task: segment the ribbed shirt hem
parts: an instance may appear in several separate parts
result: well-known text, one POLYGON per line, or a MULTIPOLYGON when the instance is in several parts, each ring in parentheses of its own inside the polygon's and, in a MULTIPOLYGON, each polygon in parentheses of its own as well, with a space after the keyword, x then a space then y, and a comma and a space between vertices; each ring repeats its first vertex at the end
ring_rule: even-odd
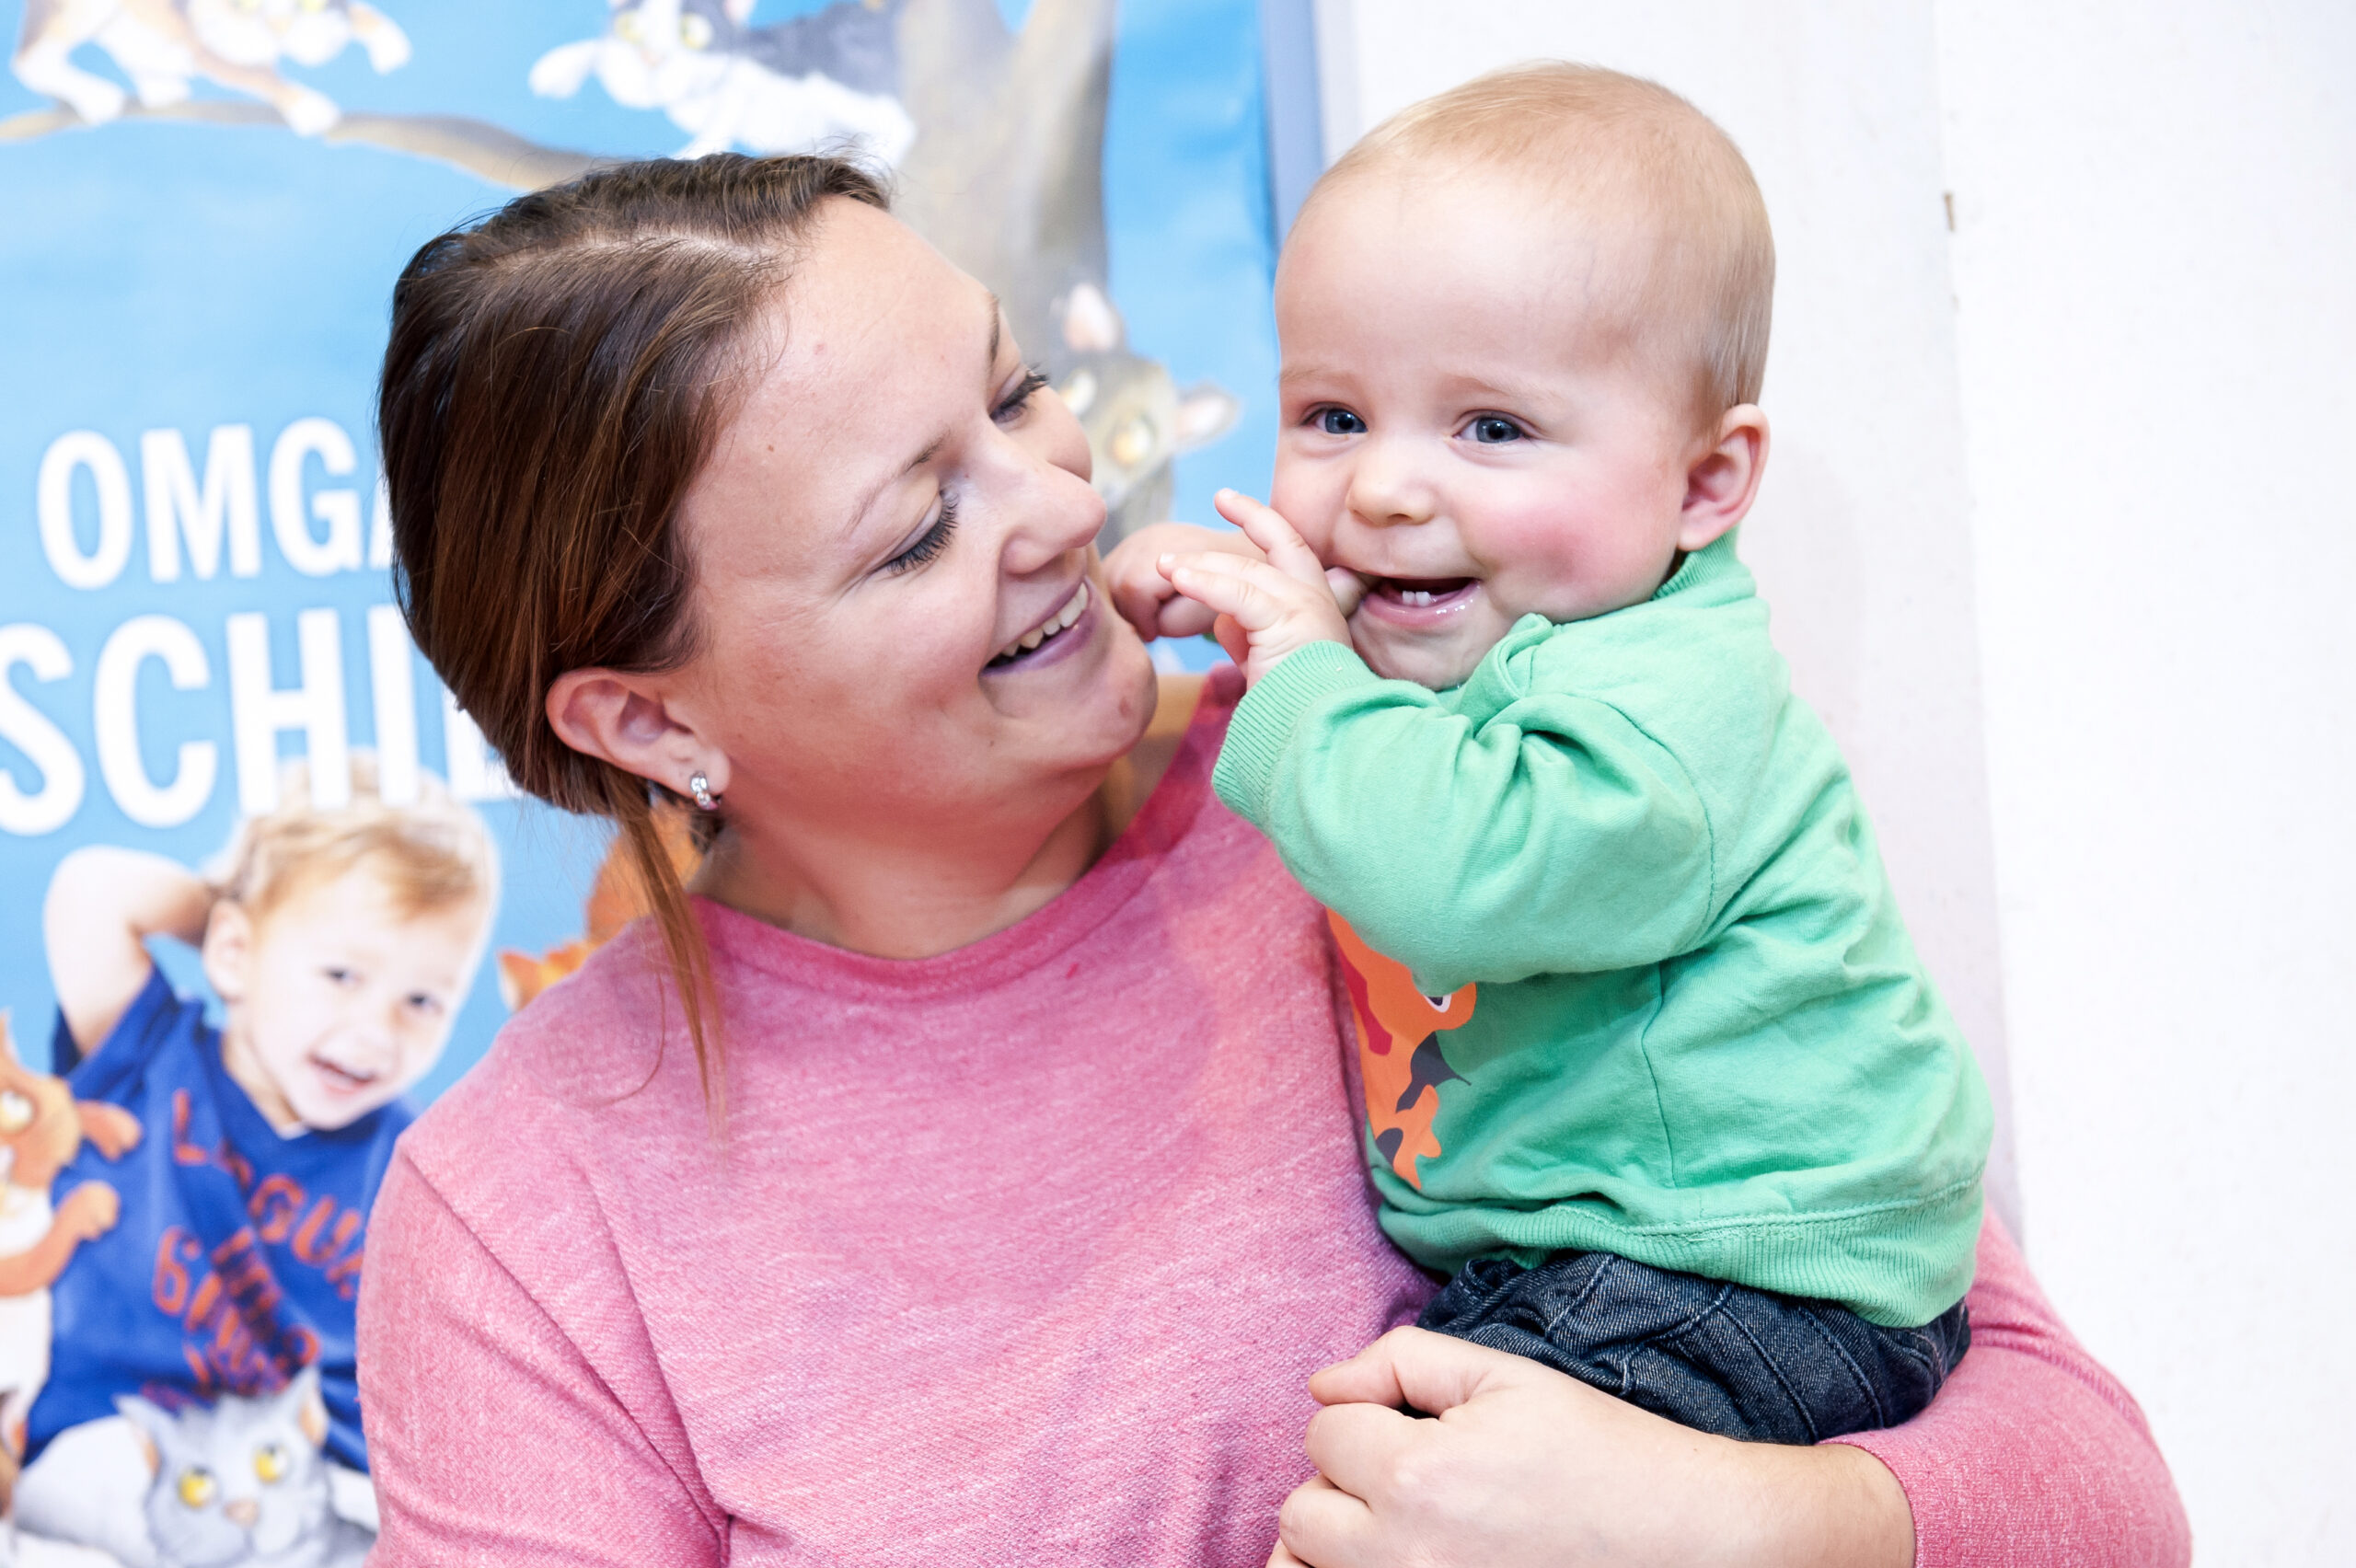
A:
POLYGON ((1213 789, 1225 805, 1254 824, 1265 827, 1265 802, 1276 767, 1302 714, 1323 697, 1380 680, 1351 648, 1338 642, 1318 641, 1290 652, 1252 686, 1237 706, 1213 774, 1213 789))
POLYGON ((1565 1203, 1532 1210, 1464 1204, 1415 1214, 1385 1204, 1382 1226, 1412 1258, 1430 1268, 1451 1274, 1473 1257, 1507 1253, 1527 1265, 1557 1251, 1605 1251, 1658 1268, 1692 1274, 1785 1295, 1838 1302, 1881 1327, 1913 1327, 1928 1322, 1963 1298, 1972 1282, 1974 1245, 1982 1219, 1982 1189, 1977 1176, 1931 1194, 1832 1213, 1766 1215, 1684 1222, 1629 1222, 1589 1202, 1565 1203))

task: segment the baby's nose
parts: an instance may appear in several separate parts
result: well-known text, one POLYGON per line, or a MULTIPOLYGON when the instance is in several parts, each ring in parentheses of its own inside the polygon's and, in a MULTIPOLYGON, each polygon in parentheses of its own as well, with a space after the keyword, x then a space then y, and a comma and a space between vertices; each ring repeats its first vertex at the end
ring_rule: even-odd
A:
POLYGON ((223 1511, 225 1517, 242 1528, 250 1529, 259 1518, 259 1505, 255 1500, 248 1498, 239 1498, 225 1505, 223 1511))

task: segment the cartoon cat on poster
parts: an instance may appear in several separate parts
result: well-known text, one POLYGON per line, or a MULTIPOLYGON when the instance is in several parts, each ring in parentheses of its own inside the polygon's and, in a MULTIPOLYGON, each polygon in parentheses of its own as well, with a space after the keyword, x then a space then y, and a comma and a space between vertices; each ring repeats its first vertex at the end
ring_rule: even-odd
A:
MULTIPOLYGON (((0 1216, 0 1562, 306 1567, 362 1562, 375 1528, 352 1346, 368 1209, 393 1141, 419 1104, 481 1053, 499 1014, 561 978, 629 913, 627 892, 599 880, 595 836, 529 829, 496 760, 409 647, 387 593, 388 525, 364 440, 365 354, 335 368, 344 409, 107 423, 144 385, 278 384, 280 372, 155 360, 166 351, 126 337, 127 398, 74 352, 30 359, 0 343, 0 524, 24 572, 0 580, 0 882, 19 894, 1 916, 0 1216)), ((405 220, 405 245, 514 190, 573 176, 609 156, 842 150, 894 168, 901 213, 993 289, 1088 432, 1112 536, 1169 513, 1174 460, 1231 432, 1242 405, 1208 380, 1186 386, 1132 340, 1131 318, 1166 315, 1149 294, 1115 303, 1103 205, 1106 121, 1116 35, 1114 0, 560 0, 498 17, 441 0, 19 0, 0 108, 0 169, 32 170, 33 211, 73 211, 72 169, 95 169, 139 202, 167 198, 175 157, 288 168, 277 147, 335 163, 334 184, 401 166, 450 172, 457 196, 405 220)), ((1129 0, 1226 30, 1221 47, 1256 61, 1251 0, 1129 0)), ((218 222, 311 224, 325 186, 218 222)), ((173 321, 205 320, 224 273, 195 267, 173 321)), ((396 254, 364 271, 357 308, 378 318, 396 254)), ((1251 312, 1226 306, 1166 340, 1210 341, 1251 312)), ((104 329, 119 302, 93 291, 83 319, 104 329)), ((136 232, 75 264, 95 277, 136 232)), ((179 229, 154 237, 160 255, 202 243, 179 229)), ((1265 302, 1265 256, 1239 296, 1265 302)))

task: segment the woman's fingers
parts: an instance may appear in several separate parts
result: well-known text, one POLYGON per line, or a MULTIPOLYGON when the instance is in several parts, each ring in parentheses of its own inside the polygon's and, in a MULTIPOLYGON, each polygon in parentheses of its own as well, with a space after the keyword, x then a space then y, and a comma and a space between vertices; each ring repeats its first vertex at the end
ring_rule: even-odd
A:
POLYGON ((1157 571, 1150 582, 1134 573, 1114 578, 1108 584, 1114 611, 1137 631, 1140 638, 1149 641, 1169 631, 1163 620, 1169 605, 1184 602, 1157 571))
POLYGON ((1165 638, 1180 638, 1199 636, 1211 630, 1216 616, 1210 609, 1173 591, 1159 606, 1157 625, 1160 635, 1165 638))
POLYGON ((1393 1408, 1403 1405, 1436 1415, 1462 1403, 1487 1384, 1500 1378, 1511 1378, 1530 1363, 1505 1353, 1415 1327, 1392 1330, 1350 1360, 1331 1366, 1313 1375, 1309 1385, 1312 1397, 1328 1405, 1354 1402, 1393 1408))
POLYGON ((1105 559, 1102 571, 1115 612, 1148 641, 1169 631, 1165 619, 1170 602, 1181 602, 1153 558, 1142 555, 1126 545, 1105 559))
POLYGON ((1356 1568, 1377 1562, 1377 1523, 1368 1505, 1320 1474, 1294 1490, 1280 1507, 1278 1516, 1279 1545, 1271 1559, 1271 1568, 1356 1568))
POLYGON ((1342 1492, 1379 1507, 1385 1499, 1403 1457, 1431 1434, 1431 1425, 1392 1407, 1367 1403, 1347 1403, 1330 1406, 1311 1419, 1303 1446, 1311 1462, 1342 1492))
POLYGON ((1232 490, 1222 490, 1213 498, 1216 508, 1267 556, 1269 563, 1296 581, 1322 582, 1325 567, 1285 518, 1265 504, 1232 490))

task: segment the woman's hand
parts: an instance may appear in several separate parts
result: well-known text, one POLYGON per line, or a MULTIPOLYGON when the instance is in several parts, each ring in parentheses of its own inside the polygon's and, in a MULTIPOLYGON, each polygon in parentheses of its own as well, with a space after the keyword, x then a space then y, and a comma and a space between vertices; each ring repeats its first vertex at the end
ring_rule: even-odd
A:
POLYGON ((1271 1568, 1336 1568, 1627 1564, 1910 1568, 1913 1553, 1912 1516, 1895 1477, 1868 1453, 1841 1444, 1807 1448, 1739 1443, 1696 1433, 1601 1393, 1535 1362, 1421 1330, 1401 1329, 1311 1379, 1311 1391, 1326 1408, 1311 1421, 1306 1449, 1321 1473, 1286 1500, 1271 1568), (1402 1404, 1436 1414, 1427 1421, 1403 1413, 1402 1404))

